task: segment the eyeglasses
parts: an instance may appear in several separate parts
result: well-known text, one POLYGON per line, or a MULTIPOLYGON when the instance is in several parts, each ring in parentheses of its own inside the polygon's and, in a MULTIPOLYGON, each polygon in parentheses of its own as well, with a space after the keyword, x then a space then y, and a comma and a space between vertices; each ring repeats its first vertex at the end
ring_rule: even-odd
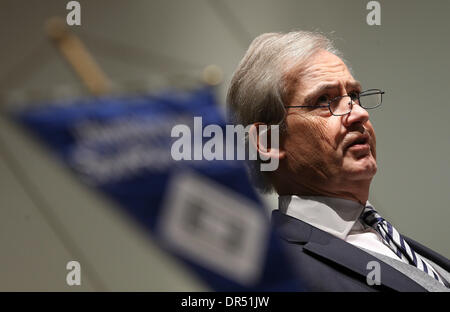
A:
POLYGON ((338 96, 328 101, 324 100, 323 102, 327 102, 327 105, 307 105, 285 106, 285 108, 313 108, 328 107, 332 115, 338 116, 342 116, 348 114, 352 111, 353 104, 357 104, 366 109, 373 109, 379 107, 382 103, 382 97, 385 92, 379 89, 369 89, 358 93, 352 94, 350 95, 338 96))

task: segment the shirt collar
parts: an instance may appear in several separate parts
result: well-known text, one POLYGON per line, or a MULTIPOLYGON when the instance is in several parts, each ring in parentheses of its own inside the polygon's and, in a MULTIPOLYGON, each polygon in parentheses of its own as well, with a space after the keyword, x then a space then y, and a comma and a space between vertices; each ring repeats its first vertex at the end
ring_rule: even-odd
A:
POLYGON ((345 239, 354 226, 358 226, 359 222, 357 222, 359 217, 364 210, 364 206, 357 202, 345 199, 320 196, 301 196, 289 195, 287 196, 279 196, 279 210, 284 213, 300 220, 329 233, 341 239, 345 239))

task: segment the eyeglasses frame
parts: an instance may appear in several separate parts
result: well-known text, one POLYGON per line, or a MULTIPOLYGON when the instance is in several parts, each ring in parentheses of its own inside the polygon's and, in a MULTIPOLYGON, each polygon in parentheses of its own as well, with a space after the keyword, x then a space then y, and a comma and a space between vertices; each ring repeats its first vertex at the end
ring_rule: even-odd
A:
MULTIPOLYGON (((373 109, 378 107, 381 106, 382 102, 383 94, 385 94, 385 92, 380 89, 368 89, 359 93, 357 100, 358 100, 360 104, 359 105, 365 109, 373 109), (367 108, 362 105, 361 104, 360 98, 365 96, 374 95, 376 94, 380 94, 381 95, 380 102, 377 106, 373 107, 367 108)), ((329 100, 327 105, 301 105, 285 106, 285 108, 323 108, 327 107, 332 115, 337 116, 343 116, 348 114, 352 111, 354 99, 351 99, 351 104, 350 111, 346 113, 342 114, 336 114, 332 112, 331 107, 331 103, 337 99, 347 97, 347 96, 351 98, 351 96, 347 94, 342 96, 338 96, 330 100, 329 100)))

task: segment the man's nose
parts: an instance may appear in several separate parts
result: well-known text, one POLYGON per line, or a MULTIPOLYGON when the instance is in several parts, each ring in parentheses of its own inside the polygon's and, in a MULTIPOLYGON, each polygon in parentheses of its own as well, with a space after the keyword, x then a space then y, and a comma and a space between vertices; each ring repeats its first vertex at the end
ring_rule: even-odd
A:
POLYGON ((369 119, 369 114, 367 110, 359 105, 359 104, 354 103, 352 107, 352 109, 350 113, 345 116, 344 121, 347 125, 350 125, 356 123, 361 123, 363 126, 369 119))

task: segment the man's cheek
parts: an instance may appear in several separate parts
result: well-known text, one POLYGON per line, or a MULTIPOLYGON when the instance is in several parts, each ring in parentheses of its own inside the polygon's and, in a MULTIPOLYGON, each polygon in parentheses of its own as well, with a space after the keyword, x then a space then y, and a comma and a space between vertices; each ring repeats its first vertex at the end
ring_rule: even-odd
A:
POLYGON ((376 139, 375 135, 372 130, 373 136, 371 134, 371 138, 370 145, 372 154, 375 159, 376 159, 376 139))

